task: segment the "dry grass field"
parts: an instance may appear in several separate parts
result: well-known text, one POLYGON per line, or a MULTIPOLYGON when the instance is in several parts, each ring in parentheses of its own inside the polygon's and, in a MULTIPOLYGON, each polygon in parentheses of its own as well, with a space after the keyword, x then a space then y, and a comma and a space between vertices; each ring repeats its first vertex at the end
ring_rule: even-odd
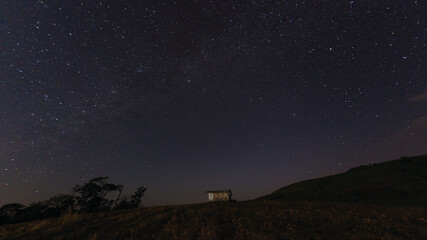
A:
POLYGON ((194 204, 188 205, 153 207, 85 214, 69 213, 56 218, 17 224, 7 224, 0 227, 0 240, 21 239, 25 240, 48 239, 64 240, 85 239, 93 240, 148 239, 217 240, 225 239, 258 240, 291 239, 301 240, 308 239, 351 239, 358 240, 381 239, 386 240, 427 239, 427 155, 409 158, 403 158, 387 162, 354 168, 342 174, 304 181, 284 187, 269 195, 252 201, 194 204))
POLYGON ((231 239, 266 239, 360 239, 427 239, 427 209, 416 208, 348 203, 303 202, 268 201, 256 200, 247 202, 227 203, 201 204, 174 206, 152 207, 141 209, 128 210, 88 214, 66 214, 59 218, 16 224, 0 226, 0 239, 4 240, 21 239, 29 240, 42 239, 68 240, 77 239, 107 240, 112 239, 197 239, 208 240, 231 239))

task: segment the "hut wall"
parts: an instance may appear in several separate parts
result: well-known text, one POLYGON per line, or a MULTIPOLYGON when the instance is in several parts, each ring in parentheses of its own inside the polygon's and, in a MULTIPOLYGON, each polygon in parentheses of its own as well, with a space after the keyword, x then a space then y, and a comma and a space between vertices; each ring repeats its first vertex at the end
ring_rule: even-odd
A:
POLYGON ((228 193, 213 193, 213 201, 229 201, 230 199, 230 197, 228 193))

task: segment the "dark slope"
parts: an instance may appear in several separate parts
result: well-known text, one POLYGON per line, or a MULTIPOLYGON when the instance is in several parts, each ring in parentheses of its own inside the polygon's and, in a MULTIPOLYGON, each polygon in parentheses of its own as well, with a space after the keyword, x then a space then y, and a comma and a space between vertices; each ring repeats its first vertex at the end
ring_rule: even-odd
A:
POLYGON ((414 239, 427 239, 426 219, 427 209, 349 203, 293 202, 284 201, 250 201, 246 202, 155 207, 79 215, 75 214, 65 215, 59 218, 43 220, 25 223, 0 226, 0 240, 43 240, 47 239, 66 240, 133 240, 137 239, 152 240, 220 240, 248 240, 287 239, 310 240, 314 239, 343 240, 369 240, 386 239, 391 240, 414 239))
POLYGON ((351 169, 344 173, 295 183, 280 189, 271 194, 261 198, 267 200, 288 200, 329 201, 352 202, 367 202, 385 204, 394 204, 427 207, 427 155, 414 157, 402 157, 401 159, 370 165, 364 165, 351 169))
POLYGON ((0 240, 24 239, 28 240, 51 239, 65 240, 72 239, 188 239, 214 240, 219 239, 251 239, 255 240, 274 239, 421 239, 427 239, 426 218, 427 156, 419 156, 351 169, 345 173, 298 183, 285 187, 266 197, 256 200, 232 203, 217 203, 156 207, 86 214, 66 214, 58 218, 17 224, 12 224, 0 226, 0 240), (414 205, 423 206, 423 208, 356 203, 340 203, 335 201, 352 201, 414 205), (292 200, 319 200, 332 202, 294 201, 285 201, 292 200))

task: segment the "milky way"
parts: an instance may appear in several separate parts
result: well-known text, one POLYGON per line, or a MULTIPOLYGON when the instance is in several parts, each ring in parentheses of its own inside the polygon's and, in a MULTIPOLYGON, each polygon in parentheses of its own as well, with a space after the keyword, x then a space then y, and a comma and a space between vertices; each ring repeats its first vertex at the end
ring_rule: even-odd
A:
POLYGON ((237 200, 259 197, 292 182, 341 172, 361 164, 384 161, 402 156, 427 153, 427 103, 425 5, 420 1, 269 1, 158 1, 24 1, 2 0, 0 4, 0 204, 13 201, 27 203, 44 199, 55 194, 70 192, 72 186, 98 176, 111 176, 111 181, 124 184, 128 192, 140 185, 148 187, 144 205, 205 201, 204 190, 231 188, 237 200))

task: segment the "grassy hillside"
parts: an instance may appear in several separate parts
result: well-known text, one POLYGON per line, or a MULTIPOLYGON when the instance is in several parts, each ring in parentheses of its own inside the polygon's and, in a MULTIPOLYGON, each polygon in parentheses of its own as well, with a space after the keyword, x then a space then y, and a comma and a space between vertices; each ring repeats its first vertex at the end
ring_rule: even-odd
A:
POLYGON ((381 206, 347 203, 295 202, 269 201, 250 201, 233 203, 184 205, 180 206, 150 207, 150 208, 77 215, 66 215, 60 218, 17 224, 0 226, 0 240, 23 239, 27 240, 46 239, 66 240, 70 239, 100 239, 104 240, 115 239, 163 239, 167 240, 180 239, 190 240, 194 239, 209 240, 232 239, 252 240, 263 239, 267 240, 282 239, 368 239, 427 239, 427 210, 422 209, 394 206, 381 206))
POLYGON ((256 200, 241 202, 195 204, 191 205, 155 207, 87 214, 67 214, 59 218, 16 224, 12 224, 0 226, 0 240, 23 239, 27 240, 48 239, 64 240, 73 239, 131 239, 199 239, 204 240, 235 239, 261 240, 282 239, 427 239, 427 156, 419 156, 354 168, 342 174, 296 183, 280 189, 272 194, 256 200))
POLYGON ((296 183, 282 188, 269 195, 261 198, 271 200, 286 200, 329 201, 352 202, 367 202, 385 204, 394 204, 427 207, 427 155, 414 157, 402 157, 401 159, 365 166, 356 167, 344 173, 340 174, 296 183))

